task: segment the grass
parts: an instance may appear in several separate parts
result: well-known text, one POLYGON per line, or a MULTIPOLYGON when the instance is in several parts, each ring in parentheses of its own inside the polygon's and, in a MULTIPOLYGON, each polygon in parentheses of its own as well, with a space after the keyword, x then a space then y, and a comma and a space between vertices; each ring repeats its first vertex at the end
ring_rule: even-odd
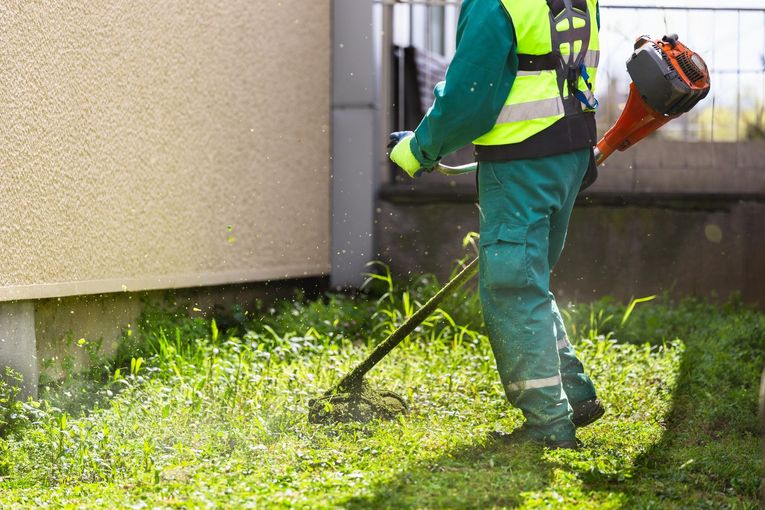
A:
POLYGON ((17 508, 505 508, 756 508, 761 465, 756 414, 759 375, 765 360, 765 316, 734 303, 722 307, 691 300, 673 303, 663 298, 631 307, 608 300, 566 309, 571 336, 609 411, 601 421, 578 432, 585 447, 578 451, 551 451, 535 446, 499 446, 487 440, 490 430, 511 430, 523 421, 520 413, 505 402, 472 291, 451 297, 439 312, 370 373, 370 381, 404 395, 413 412, 399 421, 337 426, 311 426, 306 419, 308 400, 331 386, 418 303, 422 303, 437 287, 433 278, 421 278, 406 289, 395 287, 387 276, 371 283, 369 296, 332 295, 310 303, 297 299, 240 319, 224 332, 215 323, 150 309, 135 331, 130 332, 118 358, 84 383, 75 379, 47 388, 40 401, 11 405, 7 386, 0 393, 9 412, 0 414, 4 437, 0 442, 0 508, 17 508))

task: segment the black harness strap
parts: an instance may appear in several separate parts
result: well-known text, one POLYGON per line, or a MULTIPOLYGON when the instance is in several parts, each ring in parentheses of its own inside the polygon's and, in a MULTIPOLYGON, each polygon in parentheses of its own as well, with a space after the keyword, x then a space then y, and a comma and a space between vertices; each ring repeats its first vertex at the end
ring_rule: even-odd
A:
POLYGON ((564 0, 547 0, 548 6, 553 16, 557 16, 566 9, 566 6, 564 0))
POLYGON ((561 64, 560 54, 553 52, 541 55, 521 54, 517 55, 519 64, 518 71, 533 71, 556 70, 560 68, 561 64))

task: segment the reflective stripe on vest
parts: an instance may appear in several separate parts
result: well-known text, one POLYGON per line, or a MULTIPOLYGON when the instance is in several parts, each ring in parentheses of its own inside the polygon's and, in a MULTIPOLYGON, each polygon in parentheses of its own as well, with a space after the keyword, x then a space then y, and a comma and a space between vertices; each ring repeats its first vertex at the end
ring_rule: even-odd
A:
POLYGON ((545 99, 504 106, 497 120, 497 124, 501 124, 524 121, 539 118, 563 115, 564 111, 563 101, 559 96, 553 98, 545 99))
POLYGON ((597 68, 599 63, 600 55, 600 50, 588 50, 585 55, 584 62, 585 67, 592 68, 597 68))
MULTIPOLYGON (((584 65, 590 78, 591 91, 581 77, 577 87, 593 105, 595 80, 600 54, 597 20, 597 0, 562 0, 556 3, 572 7, 579 16, 565 17, 566 12, 561 13, 558 18, 553 19, 547 0, 500 0, 514 25, 516 39, 516 50, 519 55, 543 56, 555 51, 560 53, 561 67, 579 61, 584 65), (582 40, 574 39, 572 44, 565 42, 554 48, 555 40, 571 41, 578 29, 580 36, 587 24, 583 11, 575 9, 577 5, 584 5, 586 1, 589 17, 589 44, 584 49, 582 40)), ((566 115, 566 107, 571 114, 573 103, 579 111, 587 108, 570 98, 567 84, 562 81, 562 75, 542 65, 542 70, 519 70, 509 95, 493 129, 473 142, 477 145, 504 145, 522 142, 551 126, 566 115)))

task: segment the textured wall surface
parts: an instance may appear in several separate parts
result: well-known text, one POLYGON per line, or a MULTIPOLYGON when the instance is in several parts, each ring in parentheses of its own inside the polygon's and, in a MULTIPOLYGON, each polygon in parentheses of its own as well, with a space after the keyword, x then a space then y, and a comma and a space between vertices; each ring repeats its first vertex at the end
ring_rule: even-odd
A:
POLYGON ((329 186, 330 0, 159 2, 140 0, 129 2, 87 1, 43 2, 12 0, 0 4, 0 119, 0 301, 127 290, 192 286, 322 274, 329 270, 329 186))

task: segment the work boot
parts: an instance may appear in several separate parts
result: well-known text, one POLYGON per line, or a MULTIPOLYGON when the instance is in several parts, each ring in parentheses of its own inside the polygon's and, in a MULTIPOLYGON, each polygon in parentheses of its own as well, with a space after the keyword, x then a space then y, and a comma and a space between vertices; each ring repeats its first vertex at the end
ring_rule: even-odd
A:
POLYGON ((528 443, 534 443, 542 445, 552 450, 561 449, 578 449, 580 445, 579 441, 575 439, 563 440, 557 440, 544 436, 540 437, 538 434, 534 434, 532 429, 524 425, 516 429, 511 433, 500 431, 493 431, 489 433, 489 437, 494 441, 500 443, 510 445, 528 443))
POLYGON ((593 423, 603 416, 606 410, 598 398, 588 400, 571 404, 573 411, 572 421, 577 428, 581 428, 593 423))

